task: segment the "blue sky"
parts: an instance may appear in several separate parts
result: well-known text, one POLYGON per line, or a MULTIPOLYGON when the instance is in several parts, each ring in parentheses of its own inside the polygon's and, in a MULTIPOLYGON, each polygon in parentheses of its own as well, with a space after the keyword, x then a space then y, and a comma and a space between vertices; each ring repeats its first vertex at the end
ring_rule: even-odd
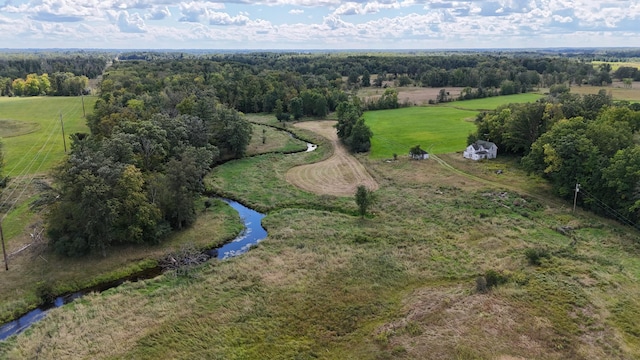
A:
POLYGON ((426 0, 378 0, 374 1, 312 0, 208 0, 83 0, 0 0, 0 48, 38 48, 233 49, 398 49, 588 47, 640 46, 640 0, 611 0, 607 2, 587 0, 474 0, 470 1, 426 0))

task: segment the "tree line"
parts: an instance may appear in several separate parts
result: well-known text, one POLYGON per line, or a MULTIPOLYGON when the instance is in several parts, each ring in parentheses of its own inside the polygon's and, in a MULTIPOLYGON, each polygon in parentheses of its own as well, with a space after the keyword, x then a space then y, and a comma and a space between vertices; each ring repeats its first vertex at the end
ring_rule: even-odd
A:
POLYGON ((39 75, 32 73, 23 78, 12 79, 7 77, 0 77, 0 96, 44 96, 48 95, 59 96, 75 96, 89 93, 88 88, 89 79, 83 75, 77 76, 69 72, 56 72, 50 75, 46 73, 39 75))
POLYGON ((110 52, 90 52, 80 51, 76 52, 72 51, 58 52, 28 52, 24 51, 19 53, 6 53, 0 52, 0 77, 5 77, 13 80, 17 78, 24 78, 29 74, 34 74, 41 75, 46 73, 50 74, 59 72, 62 73, 71 73, 76 76, 85 76, 89 78, 95 78, 101 74, 105 68, 109 59, 113 58, 114 54, 110 52))
POLYGON ((585 208, 601 214, 620 219, 625 222, 637 224, 640 219, 640 146, 636 140, 640 126, 640 104, 622 101, 616 102, 603 90, 596 94, 582 96, 570 93, 567 87, 555 87, 549 96, 534 103, 510 104, 479 115, 476 120, 478 131, 469 137, 469 143, 479 139, 488 140, 497 144, 501 152, 522 156, 521 164, 528 171, 542 176, 550 182, 556 194, 567 199, 574 198, 576 184, 580 184, 581 192, 578 201, 585 208))

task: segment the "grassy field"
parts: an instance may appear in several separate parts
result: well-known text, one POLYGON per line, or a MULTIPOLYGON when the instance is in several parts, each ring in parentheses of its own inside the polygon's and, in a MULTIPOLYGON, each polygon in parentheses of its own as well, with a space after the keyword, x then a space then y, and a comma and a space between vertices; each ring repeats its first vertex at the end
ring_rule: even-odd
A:
POLYGON ((532 102, 538 99, 543 95, 529 93, 507 96, 503 96, 446 103, 435 106, 413 107, 398 109, 366 112, 364 116, 374 135, 371 141, 372 145, 370 155, 372 159, 392 158, 394 153, 402 156, 406 155, 411 147, 418 145, 423 149, 436 154, 441 154, 464 150, 467 136, 477 128, 473 122, 479 111, 491 110, 501 105, 518 102, 532 102))
POLYGON ((402 156, 406 155, 411 147, 418 145, 429 152, 440 153, 446 153, 461 150, 466 146, 466 137, 475 130, 474 119, 478 111, 463 110, 451 107, 441 106, 429 106, 427 107, 415 107, 367 112, 364 116, 367 124, 371 129, 374 135, 371 140, 371 150, 370 155, 372 159, 392 158, 394 153, 402 156))
POLYGON ((432 161, 383 161, 359 158, 380 184, 372 217, 364 220, 354 215, 355 204, 351 198, 316 195, 298 190, 283 180, 287 169, 298 164, 318 161, 330 153, 288 155, 268 154, 223 164, 207 177, 207 184, 235 195, 254 207, 271 210, 263 222, 269 233, 268 239, 241 257, 207 263, 190 277, 163 276, 142 282, 126 284, 102 294, 91 295, 54 311, 25 333, 0 345, 0 358, 18 359, 38 356, 44 358, 235 359, 632 359, 640 357, 639 325, 634 321, 640 313, 640 265, 638 232, 581 211, 572 214, 570 204, 557 201, 541 188, 533 197, 510 189, 535 187, 536 180, 513 168, 513 159, 467 164, 462 174, 432 161), (485 293, 476 292, 476 276, 495 278, 499 285, 485 293), (544 255, 537 264, 527 261, 527 248, 544 255), (497 167, 506 170, 499 176, 492 171, 497 167))
POLYGON ((452 107, 468 110, 485 111, 493 110, 502 105, 506 105, 510 103, 515 103, 534 102, 544 96, 536 93, 525 93, 523 94, 491 97, 482 99, 478 99, 450 102, 441 104, 441 106, 452 107))
MULTIPOLYGON (((46 172, 52 168, 64 155, 64 148, 60 118, 61 113, 63 119, 67 145, 69 148, 69 135, 78 132, 88 132, 86 121, 83 116, 82 97, 34 97, 14 98, 0 97, 0 136, 3 142, 5 158, 5 167, 4 174, 13 177, 46 172)), ((97 98, 88 96, 84 98, 85 108, 88 113, 92 110, 97 98)))

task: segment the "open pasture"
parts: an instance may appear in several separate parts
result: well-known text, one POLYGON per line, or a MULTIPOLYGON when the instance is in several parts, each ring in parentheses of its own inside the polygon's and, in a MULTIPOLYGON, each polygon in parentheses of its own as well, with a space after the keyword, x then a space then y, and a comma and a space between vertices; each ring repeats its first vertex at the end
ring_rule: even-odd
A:
MULTIPOLYGON (((4 174, 13 177, 46 172, 59 162, 64 154, 64 148, 60 118, 62 114, 67 147, 69 147, 69 135, 78 132, 87 132, 88 130, 83 114, 82 97, 35 97, 11 98, 1 97, 0 102, 0 135, 2 139, 5 164, 4 174)), ((87 112, 91 111, 97 99, 96 97, 84 97, 84 104, 87 112)))
POLYGON ((476 129, 473 121, 477 113, 476 111, 465 110, 443 106, 430 106, 428 107, 416 107, 368 112, 364 114, 366 122, 374 134, 371 140, 372 145, 370 154, 370 158, 391 158, 394 154, 403 155, 407 154, 410 148, 417 145, 430 152, 439 153, 447 153, 462 150, 466 145, 466 137, 476 129))

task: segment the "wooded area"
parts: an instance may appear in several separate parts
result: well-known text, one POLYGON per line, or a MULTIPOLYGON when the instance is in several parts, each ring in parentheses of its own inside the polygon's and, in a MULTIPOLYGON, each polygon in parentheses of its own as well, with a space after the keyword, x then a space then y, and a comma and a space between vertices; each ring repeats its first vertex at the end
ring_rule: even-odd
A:
POLYGON ((585 208, 635 226, 640 218, 640 146, 636 140, 640 124, 640 104, 614 100, 603 90, 596 95, 572 95, 567 87, 554 87, 549 96, 535 103, 513 104, 479 115, 477 119, 478 131, 469 138, 470 142, 480 139, 489 140, 497 144, 501 152, 523 155, 522 164, 529 172, 539 174, 548 179, 558 195, 566 199, 571 199, 575 196, 576 184, 580 184, 578 202, 585 208))

